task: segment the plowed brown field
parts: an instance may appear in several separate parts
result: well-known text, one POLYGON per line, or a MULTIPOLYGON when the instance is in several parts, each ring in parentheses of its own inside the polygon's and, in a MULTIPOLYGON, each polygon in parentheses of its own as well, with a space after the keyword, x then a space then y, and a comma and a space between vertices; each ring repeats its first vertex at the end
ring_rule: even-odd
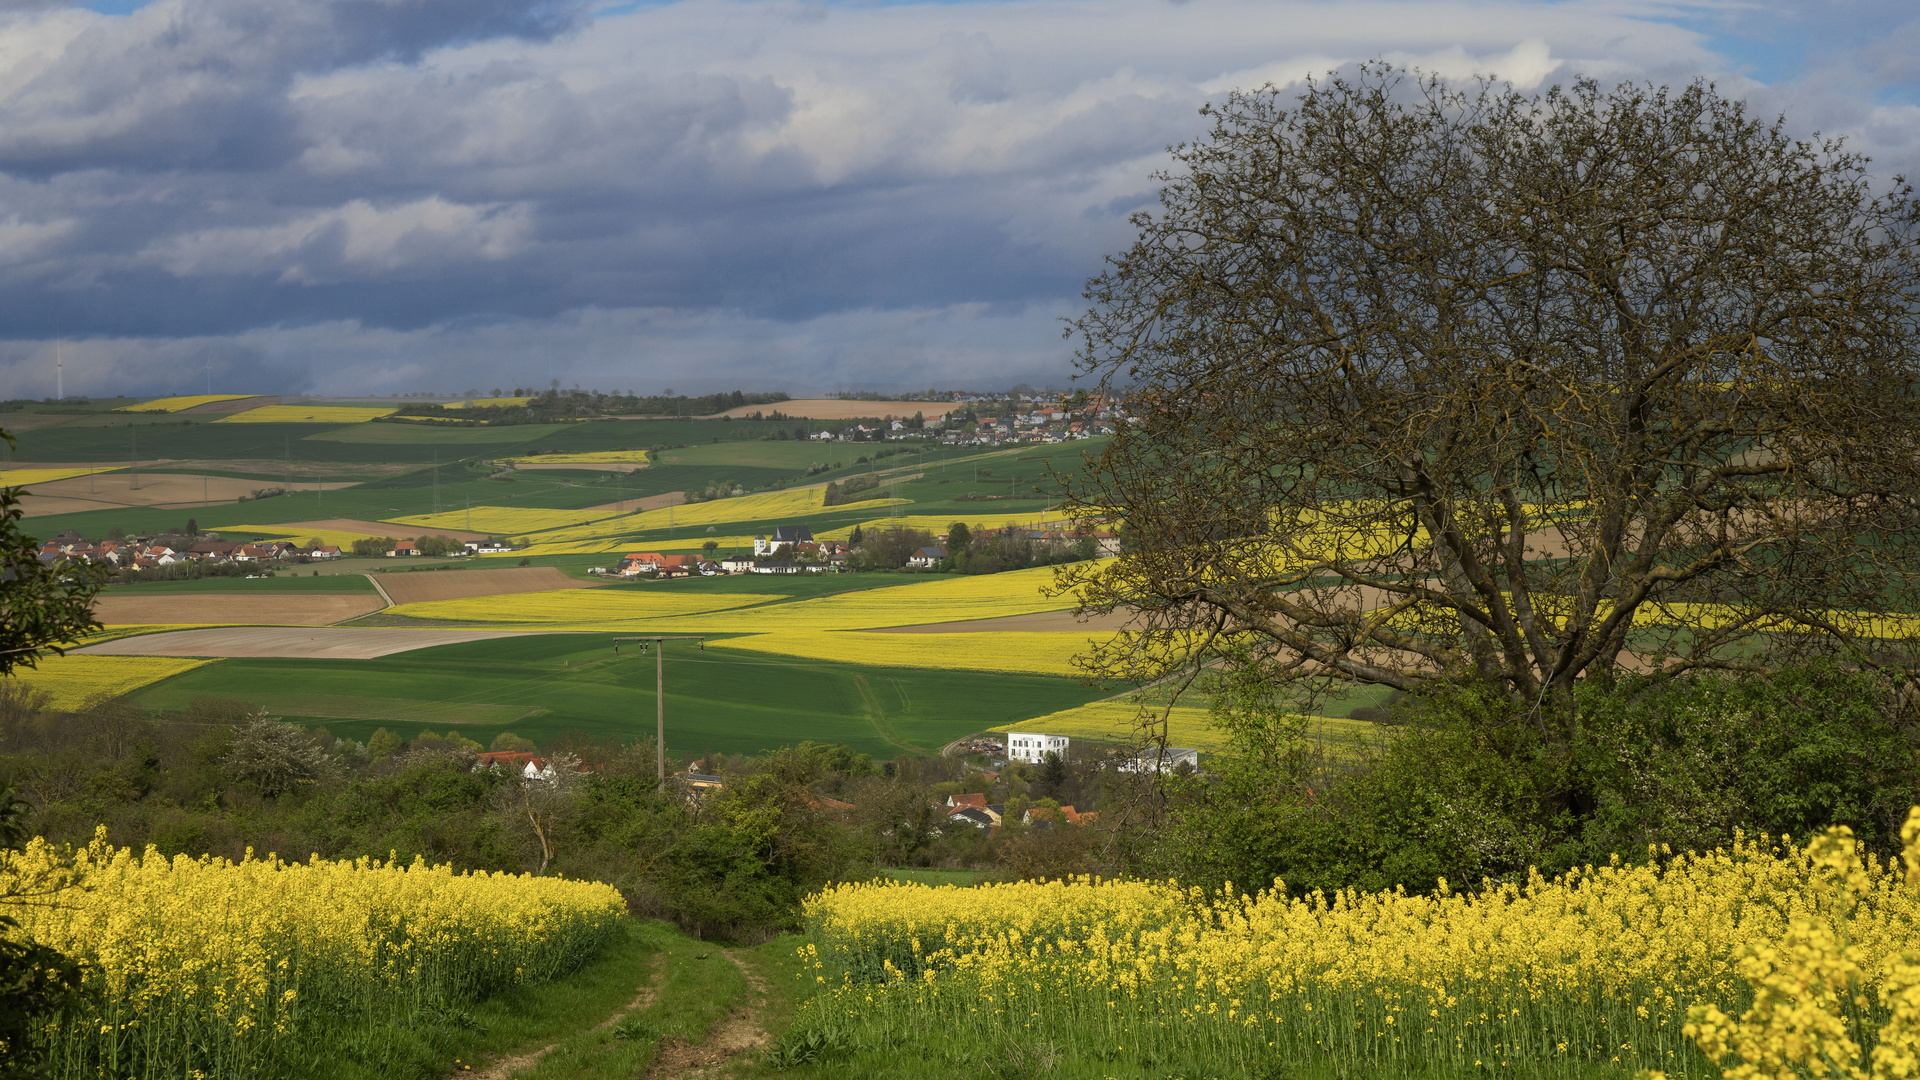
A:
POLYGON ((34 485, 20 503, 28 517, 130 506, 176 507, 181 508, 232 503, 258 489, 281 486, 273 481, 176 473, 138 473, 136 489, 134 473, 122 471, 88 477, 82 476, 34 485))
POLYGON ((431 646, 509 636, 514 632, 443 629, 332 627, 297 629, 282 627, 240 627, 185 630, 128 637, 76 650, 80 654, 136 656, 285 657, 368 659, 431 646))
POLYGON ((107 595, 97 598, 93 612, 103 625, 221 623, 320 626, 355 618, 381 609, 384 605, 379 596, 362 593, 344 594, 312 593, 264 593, 258 594, 204 593, 143 596, 107 595))
POLYGON ((497 569, 465 569, 433 572, 389 573, 379 574, 376 579, 396 604, 496 595, 503 595, 565 589, 594 587, 597 583, 570 578, 553 566, 497 569))

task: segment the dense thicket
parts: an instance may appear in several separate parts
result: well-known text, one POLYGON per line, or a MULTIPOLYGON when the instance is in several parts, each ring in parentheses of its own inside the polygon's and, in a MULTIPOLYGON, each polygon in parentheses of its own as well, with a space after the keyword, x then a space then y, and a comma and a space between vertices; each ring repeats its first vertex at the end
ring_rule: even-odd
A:
POLYGON ((1457 886, 1522 878, 1531 866, 1550 874, 1619 857, 1630 862, 1726 846, 1739 835, 1807 838, 1830 824, 1848 824, 1869 850, 1886 857, 1899 850, 1898 830, 1910 806, 1920 803, 1920 719, 1907 684, 1822 663, 1756 675, 1643 676, 1581 687, 1572 751, 1548 741, 1530 718, 1493 689, 1460 689, 1403 700, 1376 714, 1389 721, 1359 749, 1323 742, 1296 704, 1243 668, 1222 673, 1214 717, 1231 734, 1233 753, 1209 758, 1204 774, 1174 776, 1152 811, 1157 823, 1128 837, 1128 868, 1199 884, 1262 887, 1281 877, 1294 891, 1394 888, 1428 892, 1443 878, 1457 886))
MULTIPOLYGON (((1014 808, 1098 800, 1100 790, 1083 767, 1048 775, 1023 767, 1003 772, 996 784, 957 761, 905 758, 882 766, 844 747, 809 743, 756 758, 715 756, 700 764, 724 777, 724 792, 691 799, 678 783, 659 789, 651 746, 571 737, 539 749, 552 777, 528 782, 514 769, 479 766, 479 744, 454 736, 422 735, 408 742, 384 730, 362 745, 266 718, 248 702, 201 699, 182 712, 155 715, 110 698, 65 711, 16 682, 0 681, 0 786, 15 785, 23 797, 21 828, 59 842, 83 844, 104 824, 112 843, 174 854, 240 856, 249 848, 290 857, 419 856, 465 869, 561 874, 605 881, 622 889, 636 910, 671 918, 701 933, 750 938, 795 923, 800 898, 827 881, 869 877, 881 866, 961 866, 1048 871, 1053 851, 1075 867, 1090 867, 1091 834, 1034 843, 1015 827, 998 836, 947 822, 943 798, 965 788, 1012 800, 1014 808)), ((529 742, 503 733, 493 750, 532 750, 529 742)))

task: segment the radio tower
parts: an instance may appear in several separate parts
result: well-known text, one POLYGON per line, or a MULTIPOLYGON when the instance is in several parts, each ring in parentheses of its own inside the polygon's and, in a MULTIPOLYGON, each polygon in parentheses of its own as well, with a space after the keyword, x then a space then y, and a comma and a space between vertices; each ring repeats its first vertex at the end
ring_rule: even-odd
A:
POLYGON ((62 342, 57 339, 56 344, 56 400, 64 400, 64 393, 63 370, 64 366, 62 346, 62 342))

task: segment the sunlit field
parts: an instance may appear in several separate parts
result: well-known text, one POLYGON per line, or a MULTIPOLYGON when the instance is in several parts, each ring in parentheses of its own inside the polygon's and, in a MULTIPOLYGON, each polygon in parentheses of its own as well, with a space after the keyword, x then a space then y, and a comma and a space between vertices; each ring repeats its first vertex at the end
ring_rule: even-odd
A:
MULTIPOLYGON (((1052 881, 958 889, 891 883, 834 886, 808 901, 809 943, 800 950, 800 985, 813 991, 796 1028, 832 1030, 843 1043, 890 1059, 922 1055, 932 1071, 988 1045, 1019 1055, 1043 1046, 1052 1061, 1106 1062, 1133 1075, 1273 1076, 1299 1064, 1341 1075, 1634 1076, 1641 1068, 1702 1077, 1721 1075, 1684 1030, 1695 1005, 1702 1029, 1747 1052, 1849 1062, 1878 1036, 1888 1065, 1913 1060, 1920 1016, 1920 966, 1900 957, 1920 944, 1920 892, 1894 867, 1857 860, 1850 839, 1832 835, 1800 848, 1750 842, 1702 855, 1657 855, 1645 865, 1586 867, 1558 877, 1412 897, 1401 892, 1291 898, 1282 890, 1207 896, 1169 882, 1052 881), (1773 1002, 1743 1024, 1729 1019, 1753 1003, 1758 983, 1773 1002)), ((1920 860, 1920 822, 1908 826, 1909 854, 1920 860)), ((1874 1076, 1912 1075, 1893 1066, 1874 1076)))
MULTIPOLYGON (((1041 510, 1022 512, 975 514, 962 510, 952 514, 940 515, 903 515, 896 517, 877 517, 861 523, 859 527, 869 531, 877 528, 898 527, 924 530, 937 535, 945 534, 954 522, 965 523, 970 530, 1017 528, 1071 528, 1075 522, 1064 517, 1056 510, 1041 510)), ((822 533, 821 539, 847 540, 853 527, 849 526, 822 533)), ((848 508, 857 509, 866 504, 848 504, 848 508)))
MULTIPOLYGON (((1195 749, 1212 754, 1229 750, 1226 735, 1212 722, 1210 709, 1204 706, 1149 704, 1144 714, 1140 705, 1126 699, 1097 702, 990 729, 997 732, 1035 732, 1128 745, 1164 735, 1169 746, 1195 749)), ((1305 739, 1334 755, 1354 752, 1356 741, 1376 731, 1372 724, 1342 717, 1311 715, 1306 717, 1305 739)))
POLYGON ((980 619, 1071 609, 1071 598, 1043 596, 1041 589, 1052 583, 1052 568, 1044 567, 991 575, 949 577, 792 602, 747 612, 733 612, 699 616, 699 627, 716 632, 752 633, 777 631, 850 630, 980 619))
MULTIPOLYGON (((47 654, 40 657, 34 668, 16 668, 9 678, 31 690, 44 691, 52 695, 51 706, 62 709, 76 709, 99 696, 117 697, 183 673, 210 662, 202 659, 130 656, 60 655, 47 654)), ((107 638, 102 637, 88 639, 91 644, 107 638)))
MULTIPOLYGON (((105 827, 71 871, 79 887, 61 892, 60 902, 17 906, 22 934, 84 961, 86 994, 41 1037, 51 1054, 45 1076, 233 1076, 292 1073, 323 1030, 338 1052, 401 1018, 424 1024, 498 990, 569 974, 598 950, 626 911, 619 892, 604 884, 505 874, 456 874, 446 867, 350 862, 165 858, 151 849, 143 856, 105 844, 105 827)), ((33 882, 42 873, 61 874, 59 855, 36 840, 0 876, 0 882, 33 882)))
POLYGON ((160 398, 118 408, 112 411, 121 412, 151 412, 156 411, 177 412, 221 401, 241 400, 257 395, 231 394, 210 394, 208 395, 180 396, 160 398))
POLYGON ((306 405, 272 405, 250 410, 221 418, 213 422, 227 424, 252 423, 305 423, 348 424, 364 422, 396 412, 395 408, 306 405))
POLYGON ((96 468, 64 468, 50 469, 20 468, 0 470, 0 487, 8 487, 47 483, 70 478, 91 475, 104 475, 118 471, 118 465, 96 468))

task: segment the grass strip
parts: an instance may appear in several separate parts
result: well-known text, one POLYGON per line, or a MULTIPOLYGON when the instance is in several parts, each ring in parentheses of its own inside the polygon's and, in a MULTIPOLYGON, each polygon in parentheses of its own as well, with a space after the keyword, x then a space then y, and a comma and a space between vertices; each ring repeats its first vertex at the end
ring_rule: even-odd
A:
POLYGON ((396 1078, 439 1078, 481 1067, 488 1058, 533 1052, 555 1043, 565 1044, 626 1007, 647 984, 654 970, 650 959, 666 949, 676 933, 661 923, 628 919, 596 958, 565 979, 519 986, 464 1009, 448 1009, 436 1024, 389 1027, 382 1037, 352 1048, 317 1038, 309 1075, 318 1080, 392 1080, 396 1078))
POLYGON ((585 1080, 642 1076, 668 1039, 695 1046, 705 1042, 718 1021, 727 1015, 747 992, 746 979, 719 946, 687 938, 663 923, 645 923, 643 932, 664 954, 664 975, 650 1005, 612 1024, 572 1034, 527 1069, 513 1073, 515 1080, 585 1080))

